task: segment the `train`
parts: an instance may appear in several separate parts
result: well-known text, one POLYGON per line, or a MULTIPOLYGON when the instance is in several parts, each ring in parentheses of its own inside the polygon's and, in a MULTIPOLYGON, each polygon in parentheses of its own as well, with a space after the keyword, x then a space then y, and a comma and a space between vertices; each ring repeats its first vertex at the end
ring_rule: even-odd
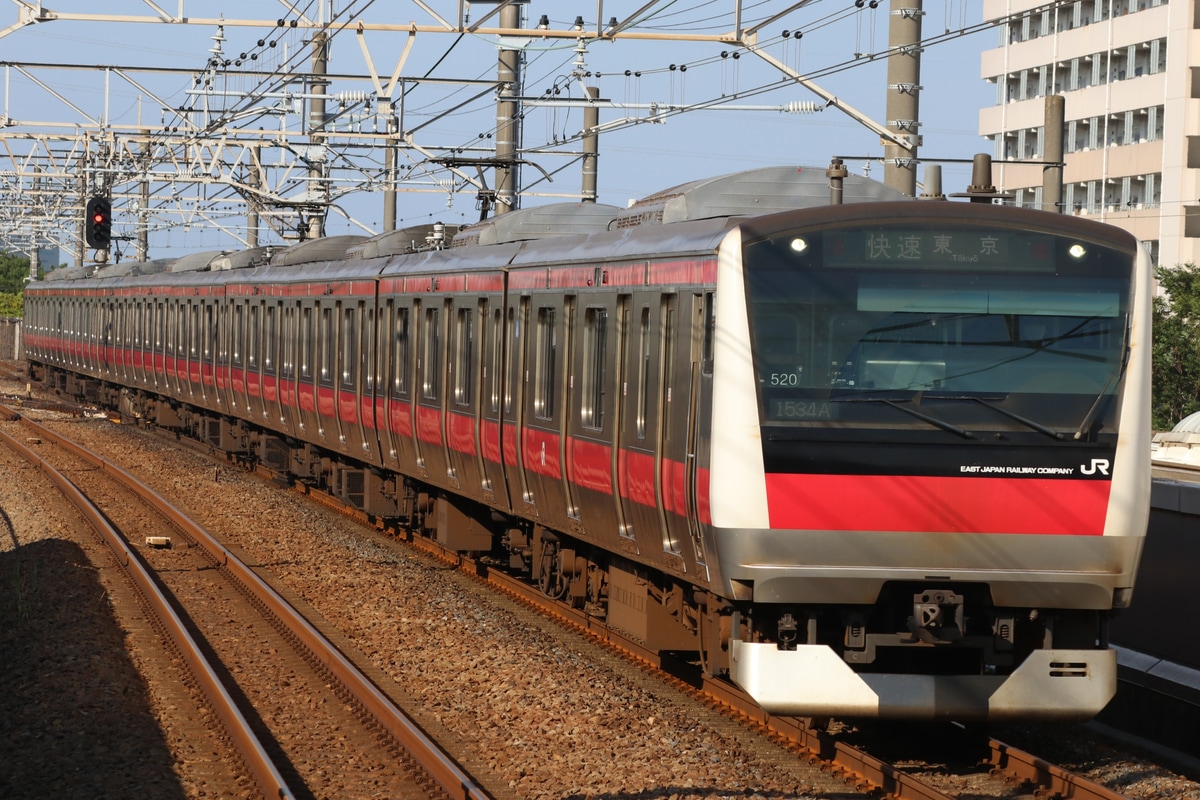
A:
POLYGON ((973 721, 1086 719, 1101 711, 1116 691, 1116 656, 1108 644, 1108 622, 1131 602, 1149 512, 1151 263, 1129 232, 1084 218, 982 202, 912 199, 870 179, 816 167, 782 166, 693 181, 621 207, 569 202, 518 210, 462 227, 427 224, 370 237, 336 236, 283 246, 57 270, 25 290, 24 350, 32 378, 64 393, 184 435, 347 501, 374 519, 518 571, 538 587, 658 653, 682 659, 747 691, 771 715, 973 721))

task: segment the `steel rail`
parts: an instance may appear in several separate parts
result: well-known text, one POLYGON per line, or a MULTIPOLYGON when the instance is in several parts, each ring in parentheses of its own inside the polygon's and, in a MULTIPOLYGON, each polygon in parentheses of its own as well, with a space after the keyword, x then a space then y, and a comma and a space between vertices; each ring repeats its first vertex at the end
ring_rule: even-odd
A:
MULTIPOLYGON (((33 450, 5 432, 0 430, 0 441, 34 465, 49 478, 101 536, 115 555, 119 564, 140 592, 163 625, 243 758, 263 796, 285 799, 295 796, 211 665, 137 554, 108 522, 100 510, 67 478, 33 450)), ((3 410, 11 420, 24 419, 6 406, 3 410)))
POLYGON ((50 440, 132 485, 157 510, 190 536, 222 567, 244 586, 251 596, 277 616, 323 666, 345 685, 353 696, 406 750, 448 797, 466 800, 494 800, 491 795, 382 691, 349 659, 252 569, 206 531, 197 525, 157 493, 124 469, 101 458, 35 421, 20 416, 20 421, 50 440))
MULTIPOLYGON (((740 716, 778 742, 806 752, 809 757, 830 765, 860 791, 875 791, 898 800, 952 800, 956 798, 870 754, 809 726, 803 718, 773 716, 764 711, 736 686, 721 680, 703 677, 699 684, 676 676, 657 653, 647 650, 584 611, 549 601, 539 589, 485 563, 442 547, 436 541, 418 536, 405 537, 404 542, 433 557, 455 566, 461 573, 589 636, 622 657, 653 669, 677 689, 693 697, 740 716)), ((1017 748, 988 737, 993 776, 1032 784, 1042 794, 1062 800, 1128 800, 1127 797, 1017 748)), ((295 490, 369 527, 373 527, 367 515, 332 496, 310 487, 296 486, 295 490)))

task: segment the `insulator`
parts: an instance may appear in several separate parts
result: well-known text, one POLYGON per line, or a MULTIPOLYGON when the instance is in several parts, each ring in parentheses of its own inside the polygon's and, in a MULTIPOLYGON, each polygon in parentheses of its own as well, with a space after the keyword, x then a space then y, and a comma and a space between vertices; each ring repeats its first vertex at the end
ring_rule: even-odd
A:
POLYGON ((365 102, 369 94, 365 91, 346 91, 340 92, 336 95, 336 99, 343 104, 348 104, 361 102, 365 102))
POLYGON ((798 114, 807 114, 820 112, 825 108, 825 104, 812 101, 791 101, 783 108, 787 113, 798 114))

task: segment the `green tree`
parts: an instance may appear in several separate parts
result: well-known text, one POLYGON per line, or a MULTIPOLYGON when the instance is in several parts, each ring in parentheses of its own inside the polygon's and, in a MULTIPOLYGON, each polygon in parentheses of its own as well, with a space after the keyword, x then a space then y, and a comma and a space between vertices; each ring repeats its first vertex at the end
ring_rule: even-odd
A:
POLYGON ((23 317, 23 294, 4 292, 0 292, 0 317, 15 318, 19 318, 23 317))
POLYGON ((1152 388, 1153 426, 1155 430, 1169 430, 1184 417, 1200 410, 1200 270, 1193 263, 1169 268, 1157 266, 1154 274, 1163 293, 1153 299, 1153 331, 1152 388))
POLYGON ((0 252, 0 293, 21 294, 29 276, 30 264, 30 258, 10 252, 0 252))

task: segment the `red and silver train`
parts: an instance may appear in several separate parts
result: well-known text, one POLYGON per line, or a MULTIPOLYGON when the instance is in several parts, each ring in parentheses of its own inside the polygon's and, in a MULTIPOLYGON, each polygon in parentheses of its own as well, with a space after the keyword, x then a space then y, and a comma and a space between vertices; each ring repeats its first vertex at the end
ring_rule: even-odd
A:
POLYGON ((655 195, 628 208, 564 204, 513 212, 448 235, 434 225, 370 238, 334 237, 287 247, 62 271, 26 289, 25 351, 34 375, 60 390, 193 435, 248 462, 261 462, 458 549, 499 556, 543 587, 657 650, 689 653, 711 674, 726 674, 774 714, 975 720, 1086 718, 1102 709, 1116 690, 1116 658, 1107 645, 1107 620, 1130 602, 1148 516, 1151 267, 1130 234, 1089 220, 988 204, 909 200, 865 178, 846 179, 843 204, 833 205, 824 169, 777 168, 700 181, 655 195))

